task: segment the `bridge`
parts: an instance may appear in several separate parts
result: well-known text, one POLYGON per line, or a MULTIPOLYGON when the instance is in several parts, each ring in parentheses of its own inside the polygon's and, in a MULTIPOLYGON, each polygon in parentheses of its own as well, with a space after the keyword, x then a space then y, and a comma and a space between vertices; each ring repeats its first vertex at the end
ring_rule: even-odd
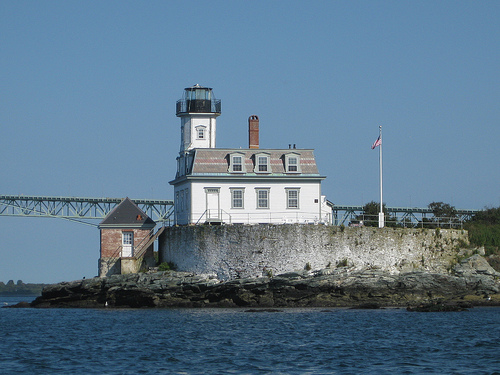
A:
MULTIPOLYGON (((72 197, 29 196, 19 195, 0 195, 0 216, 47 217, 64 219, 93 226, 99 225, 91 222, 95 220, 101 220, 119 204, 123 198, 94 198, 72 197)), ((155 221, 170 225, 174 224, 174 200, 132 199, 138 206, 142 210, 155 221)), ((364 216, 364 206, 358 206, 338 205, 328 202, 328 206, 332 208, 332 216, 331 225, 346 225, 353 221, 359 221, 364 216)), ((386 207, 388 213, 400 223, 409 222, 422 222, 426 218, 433 218, 433 211, 428 208, 386 207)), ((468 220, 480 210, 456 209, 457 219, 461 222, 468 220)))
MULTIPOLYGON (((433 211, 429 208, 405 207, 386 207, 387 214, 391 215, 399 223, 409 222, 416 223, 422 222, 426 219, 434 219, 433 211)), ((358 221, 364 216, 364 206, 360 205, 354 206, 336 205, 328 201, 328 205, 332 208, 333 213, 332 224, 335 225, 345 225, 352 221, 358 221)), ((473 215, 481 210, 463 209, 455 209, 456 218, 460 223, 471 219, 473 215)), ((441 218, 445 220, 449 220, 449 218, 441 218)))
MULTIPOLYGON (((0 195, 0 216, 46 217, 57 218, 73 221, 84 224, 94 226, 99 225, 91 222, 94 220, 101 220, 119 204, 123 198, 100 198, 66 197, 34 196, 13 195, 0 195)), ((173 200, 132 199, 138 206, 142 210, 155 221, 170 224, 173 220, 174 204, 173 200)))

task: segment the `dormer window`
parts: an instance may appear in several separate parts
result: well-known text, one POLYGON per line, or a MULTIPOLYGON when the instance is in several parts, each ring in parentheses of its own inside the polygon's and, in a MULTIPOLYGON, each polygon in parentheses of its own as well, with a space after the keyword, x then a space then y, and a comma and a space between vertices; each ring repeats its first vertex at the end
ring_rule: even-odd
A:
POLYGON ((238 155, 236 155, 232 157, 232 168, 234 172, 241 172, 242 170, 242 157, 238 155))
POLYGON ((285 154, 285 167, 286 173, 299 173, 301 172, 300 163, 300 155, 299 155, 295 153, 285 154))
POLYGON ((232 154, 228 157, 230 158, 229 172, 240 173, 244 173, 246 172, 245 168, 244 159, 244 154, 236 153, 237 154, 232 154))
POLYGON ((205 139, 206 137, 206 127, 201 125, 195 128, 196 130, 197 139, 205 139))
POLYGON ((269 159, 270 159, 269 155, 263 154, 256 154, 255 157, 255 167, 254 172, 259 173, 270 173, 271 171, 269 159))

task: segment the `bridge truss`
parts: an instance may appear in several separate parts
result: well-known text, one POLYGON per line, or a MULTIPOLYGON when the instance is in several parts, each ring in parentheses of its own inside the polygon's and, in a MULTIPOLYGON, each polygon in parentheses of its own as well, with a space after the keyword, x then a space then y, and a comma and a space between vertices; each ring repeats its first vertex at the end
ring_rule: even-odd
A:
MULTIPOLYGON (((387 213, 394 217, 398 223, 422 223, 426 219, 433 219, 433 212, 430 208, 402 207, 386 207, 387 213)), ((329 205, 332 209, 333 213, 332 222, 333 225, 346 225, 352 222, 357 222, 364 216, 364 206, 353 206, 337 205, 330 203, 329 205)), ((479 210, 461 209, 456 209, 457 220, 461 223, 472 218, 479 210)))
MULTIPOLYGON (((19 195, 0 195, 0 216, 44 217, 59 218, 94 226, 98 226, 91 221, 101 220, 121 202, 123 198, 94 198, 72 197, 29 196, 19 195)), ((143 211, 155 221, 165 223, 169 225, 173 223, 174 209, 174 200, 132 199, 143 211)), ((433 218, 432 209, 426 208, 386 207, 388 213, 400 223, 418 223, 423 222, 425 218, 433 218)), ((362 218, 364 213, 364 206, 357 206, 337 205, 327 202, 332 209, 332 217, 331 224, 336 225, 347 225, 352 222, 358 222, 360 217, 362 218)), ((456 209, 457 217, 460 223, 471 218, 479 210, 472 210, 456 209)))
MULTIPOLYGON (((0 216, 46 217, 59 218, 94 226, 98 225, 90 221, 101 220, 121 202, 123 198, 93 198, 71 197, 61 197, 10 195, 0 195, 0 216)), ((174 201, 168 200, 132 199, 138 206, 142 210, 152 219, 157 222, 165 222, 169 223, 173 221, 174 201)))

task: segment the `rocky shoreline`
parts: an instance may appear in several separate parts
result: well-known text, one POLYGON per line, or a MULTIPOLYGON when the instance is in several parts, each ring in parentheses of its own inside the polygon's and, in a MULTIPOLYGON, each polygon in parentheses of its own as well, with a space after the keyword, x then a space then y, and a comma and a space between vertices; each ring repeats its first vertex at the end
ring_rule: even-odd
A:
POLYGON ((231 307, 264 308, 307 307, 357 307, 361 308, 404 307, 417 311, 418 307, 431 306, 435 311, 441 305, 446 312, 452 304, 461 308, 481 305, 500 306, 500 275, 480 255, 475 255, 455 265, 449 274, 415 271, 395 275, 379 269, 355 269, 347 267, 327 268, 321 270, 291 272, 271 277, 238 279, 222 282, 212 275, 197 275, 192 273, 172 271, 122 275, 73 281, 46 286, 39 297, 28 306, 38 308, 174 308, 231 307))

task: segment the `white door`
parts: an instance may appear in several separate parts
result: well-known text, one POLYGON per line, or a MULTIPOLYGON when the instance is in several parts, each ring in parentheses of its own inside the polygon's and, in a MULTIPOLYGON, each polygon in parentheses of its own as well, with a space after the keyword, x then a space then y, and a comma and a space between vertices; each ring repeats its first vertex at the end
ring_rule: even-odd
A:
POLYGON ((221 220, 220 205, 219 192, 219 188, 206 188, 206 217, 207 221, 215 220, 219 221, 221 220))
POLYGON ((122 257, 132 257, 133 253, 133 241, 134 239, 133 232, 122 232, 122 257))

